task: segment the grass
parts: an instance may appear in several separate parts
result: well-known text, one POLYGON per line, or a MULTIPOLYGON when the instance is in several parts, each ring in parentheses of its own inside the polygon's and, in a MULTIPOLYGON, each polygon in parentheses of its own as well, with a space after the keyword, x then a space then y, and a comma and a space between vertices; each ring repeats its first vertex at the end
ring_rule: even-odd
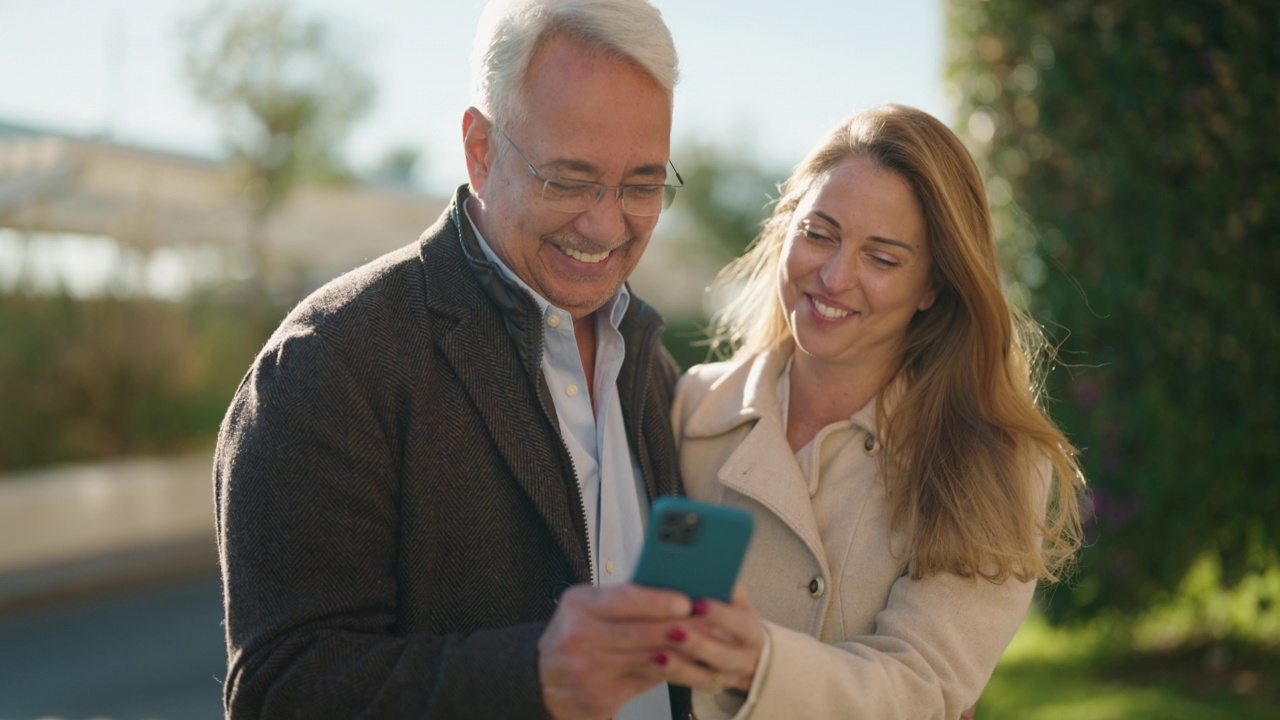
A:
POLYGON ((1076 628, 1053 628, 1036 614, 1030 615, 997 666, 975 714, 983 720, 1227 720, 1269 720, 1280 717, 1280 656, 1253 646, 1234 646, 1222 643, 1163 651, 1117 651, 1116 636, 1126 634, 1104 620, 1076 628))

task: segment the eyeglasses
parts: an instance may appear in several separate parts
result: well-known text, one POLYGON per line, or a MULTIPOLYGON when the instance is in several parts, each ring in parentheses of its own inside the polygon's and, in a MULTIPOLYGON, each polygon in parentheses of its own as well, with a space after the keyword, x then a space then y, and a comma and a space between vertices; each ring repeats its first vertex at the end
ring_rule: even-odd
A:
POLYGON ((502 129, 493 126, 503 136, 525 163, 535 178, 542 182, 541 197, 550 209, 567 213, 582 213, 593 207, 604 195, 606 190, 612 191, 620 203, 623 212, 635 216, 655 216, 669 208, 678 190, 685 184, 673 163, 669 164, 679 184, 637 184, 613 186, 591 181, 543 176, 502 129))

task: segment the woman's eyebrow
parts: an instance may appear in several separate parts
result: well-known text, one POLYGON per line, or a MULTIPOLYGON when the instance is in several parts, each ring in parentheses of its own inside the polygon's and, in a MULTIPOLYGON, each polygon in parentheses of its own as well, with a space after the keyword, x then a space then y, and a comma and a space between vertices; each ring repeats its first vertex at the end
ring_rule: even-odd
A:
MULTIPOLYGON (((915 247, 908 242, 887 237, 873 235, 868 238, 871 241, 902 248, 912 253, 913 255, 917 252, 915 247)), ((842 229, 841 225, 835 218, 824 212, 815 209, 810 212, 818 216, 838 230, 842 229)))

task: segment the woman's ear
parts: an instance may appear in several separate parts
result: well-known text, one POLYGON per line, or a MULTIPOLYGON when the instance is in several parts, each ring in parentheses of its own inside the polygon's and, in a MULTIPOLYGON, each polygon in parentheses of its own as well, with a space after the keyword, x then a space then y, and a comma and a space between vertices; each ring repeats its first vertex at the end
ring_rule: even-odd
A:
POLYGON ((918 306, 918 311, 925 311, 932 307, 935 302, 940 289, 936 282, 931 282, 931 285, 922 298, 918 306))
POLYGON ((491 126, 489 121, 480 110, 472 106, 465 111, 462 121, 463 145, 470 186, 474 194, 481 197, 488 178, 492 159, 491 126))

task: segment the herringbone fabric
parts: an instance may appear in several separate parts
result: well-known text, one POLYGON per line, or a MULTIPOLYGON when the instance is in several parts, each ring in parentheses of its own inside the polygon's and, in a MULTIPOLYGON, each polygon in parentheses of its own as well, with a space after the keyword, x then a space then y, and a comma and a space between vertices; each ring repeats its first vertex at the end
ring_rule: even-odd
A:
MULTIPOLYGON (((214 475, 230 661, 224 697, 229 717, 370 718, 518 718, 544 716, 536 669, 536 643, 564 587, 590 580, 584 522, 575 479, 536 365, 541 320, 532 298, 507 284, 483 258, 460 215, 465 186, 447 213, 418 241, 337 279, 298 305, 268 342, 238 389, 219 436, 214 475)), ((668 413, 678 369, 658 343, 662 324, 653 309, 634 298, 621 327, 628 349, 618 388, 631 444, 639 455, 650 495, 681 491, 668 413)))

